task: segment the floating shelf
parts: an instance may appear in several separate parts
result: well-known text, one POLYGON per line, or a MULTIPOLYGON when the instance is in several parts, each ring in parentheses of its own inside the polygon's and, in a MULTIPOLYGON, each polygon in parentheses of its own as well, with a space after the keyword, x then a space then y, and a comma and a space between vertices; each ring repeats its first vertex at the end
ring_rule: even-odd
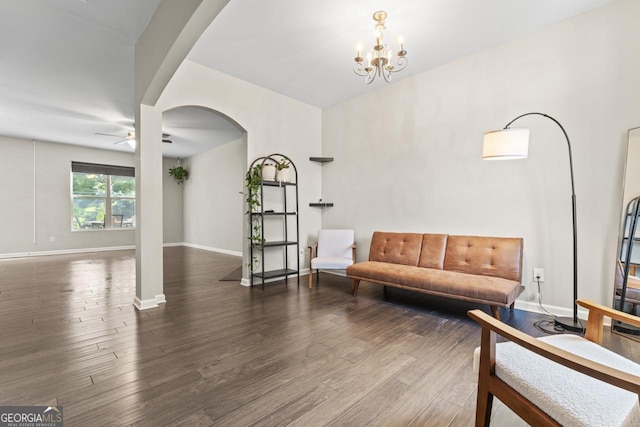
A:
POLYGON ((328 202, 319 202, 315 203, 309 203, 309 206, 312 207, 333 207, 334 205, 334 203, 328 202))
POLYGON ((332 157, 310 157, 309 160, 312 161, 321 163, 325 163, 334 161, 334 158, 332 157))

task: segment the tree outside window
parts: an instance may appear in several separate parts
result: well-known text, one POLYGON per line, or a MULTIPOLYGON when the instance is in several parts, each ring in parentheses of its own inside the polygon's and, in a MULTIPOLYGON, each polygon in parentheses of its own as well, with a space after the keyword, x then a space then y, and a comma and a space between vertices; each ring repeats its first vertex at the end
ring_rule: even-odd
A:
POLYGON ((122 176, 99 173, 72 171, 72 203, 73 207, 72 230, 130 228, 135 226, 135 178, 131 176, 122 176))

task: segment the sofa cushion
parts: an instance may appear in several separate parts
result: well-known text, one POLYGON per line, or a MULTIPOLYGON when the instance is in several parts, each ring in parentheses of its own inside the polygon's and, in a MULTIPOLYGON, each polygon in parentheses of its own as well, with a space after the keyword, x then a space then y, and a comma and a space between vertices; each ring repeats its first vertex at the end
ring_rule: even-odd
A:
POLYGON ((383 262, 370 261, 355 264, 347 268, 347 275, 353 278, 372 281, 392 285, 398 285, 427 293, 471 301, 482 302, 492 305, 509 306, 520 294, 524 289, 519 282, 498 277, 475 275, 450 271, 394 264, 383 262))
POLYGON ((505 238, 450 235, 448 238, 444 263, 444 269, 464 273, 498 277, 521 282, 523 238, 505 238))
POLYGON ((396 233, 380 232, 376 231, 373 235, 370 248, 369 260, 373 261, 396 264, 417 266, 422 245, 423 235, 415 233, 396 233))
POLYGON ((419 267, 428 268, 443 269, 448 235, 444 234, 423 234, 422 247, 418 265, 419 267))

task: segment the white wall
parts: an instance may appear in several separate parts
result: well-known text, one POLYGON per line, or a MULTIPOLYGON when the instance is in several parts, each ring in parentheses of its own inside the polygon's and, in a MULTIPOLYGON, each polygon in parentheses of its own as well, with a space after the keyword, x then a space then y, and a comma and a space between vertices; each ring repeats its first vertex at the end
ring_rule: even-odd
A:
MULTIPOLYGON (((192 105, 210 108, 231 118, 247 132, 247 154, 242 171, 244 175, 249 165, 256 157, 273 153, 281 153, 290 157, 297 167, 299 180, 301 249, 306 249, 308 237, 317 235, 317 231, 320 226, 320 211, 308 206, 309 202, 316 201, 321 187, 321 168, 309 161, 309 157, 319 155, 321 151, 321 110, 317 108, 271 91, 186 60, 177 71, 154 107, 158 114, 175 107, 192 105)), ((244 257, 243 265, 247 264, 248 245, 243 248, 244 257)), ((246 225, 248 221, 243 214, 242 219, 246 225)), ((296 254, 291 254, 294 263, 296 254)), ((303 264, 306 257, 302 257, 303 264)), ((247 277, 246 270, 243 277, 247 277)))
POLYGON ((572 140, 577 196, 579 258, 579 297, 611 304, 627 130, 640 125, 640 26, 640 2, 632 0, 620 2, 538 31, 338 104, 323 110, 322 133, 322 154, 335 157, 335 162, 324 165, 322 188, 324 199, 336 203, 327 213, 327 227, 354 227, 359 244, 358 259, 367 259, 371 233, 376 230, 525 237, 524 284, 529 288, 520 300, 531 299, 533 266, 547 270, 542 292, 544 303, 569 309, 572 302, 572 236, 569 167, 566 142, 560 129, 550 120, 537 116, 524 118, 516 124, 531 130, 529 159, 520 161, 492 162, 481 160, 483 132, 500 128, 520 114, 537 111, 551 115, 562 123, 572 140))
MULTIPOLYGON (((135 243, 133 230, 129 229, 71 231, 70 175, 71 161, 129 166, 134 166, 134 154, 88 148, 65 144, 20 139, 0 136, 0 155, 5 173, 0 181, 0 195, 4 206, 0 215, 0 257, 20 256, 30 254, 83 251, 94 249, 133 247, 135 243), (50 242, 50 237, 55 237, 55 242, 50 242), (34 198, 34 175, 36 184, 34 198)), ((182 242, 182 193, 169 176, 167 171, 164 181, 164 242, 182 242)), ((166 171, 173 163, 171 159, 165 159, 166 171)))
POLYGON ((180 243, 184 242, 183 225, 183 200, 184 184, 177 184, 169 174, 168 170, 176 164, 176 159, 168 158, 163 158, 163 243, 180 243))
POLYGON ((244 199, 242 192, 244 185, 244 171, 246 167, 247 151, 246 139, 242 138, 215 148, 187 159, 185 164, 190 172, 190 177, 184 184, 184 242, 193 245, 240 254, 242 253, 242 239, 245 216, 244 199))
POLYGON ((58 251, 80 250, 95 248, 134 246, 134 230, 95 230, 71 231, 70 173, 71 169, 71 161, 133 166, 134 160, 133 154, 79 147, 71 145, 27 140, 0 136, 0 155, 5 173, 0 181, 0 197, 3 202, 0 225, 0 256, 14 256, 22 254, 58 251), (50 237, 55 237, 55 242, 50 242, 50 237))

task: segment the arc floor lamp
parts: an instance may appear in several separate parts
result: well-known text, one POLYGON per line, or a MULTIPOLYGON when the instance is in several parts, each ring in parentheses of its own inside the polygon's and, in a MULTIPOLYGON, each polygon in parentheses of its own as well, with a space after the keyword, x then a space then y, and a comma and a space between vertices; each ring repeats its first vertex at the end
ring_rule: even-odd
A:
POLYGON ((525 116, 536 115, 545 117, 551 120, 559 126, 565 136, 568 148, 571 185, 573 236, 573 317, 556 317, 553 322, 558 326, 570 331, 581 332, 583 329, 582 325, 577 316, 577 246, 576 200, 571 146, 569 138, 563 126, 554 118, 546 114, 535 112, 531 112, 519 116, 512 120, 501 130, 487 132, 484 137, 483 152, 483 159, 490 159, 494 160, 505 159, 520 159, 528 157, 529 129, 510 129, 509 126, 517 120, 525 116))

